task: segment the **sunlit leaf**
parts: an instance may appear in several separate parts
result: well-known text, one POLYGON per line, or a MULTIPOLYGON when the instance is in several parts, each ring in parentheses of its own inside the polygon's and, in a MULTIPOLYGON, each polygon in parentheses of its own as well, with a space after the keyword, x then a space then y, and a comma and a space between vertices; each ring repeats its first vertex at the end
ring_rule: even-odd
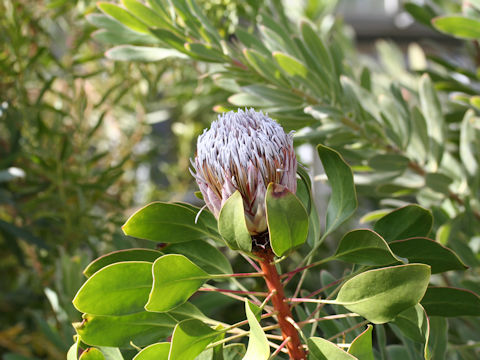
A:
POLYGON ((170 349, 170 342, 161 342, 163 343, 158 343, 150 345, 141 350, 132 360, 168 360, 168 357, 170 349))
POLYGON ((357 336, 352 342, 348 350, 348 353, 354 356, 359 360, 374 360, 372 344, 372 338, 373 326, 369 324, 366 330, 357 336))
POLYGON ((249 304, 247 299, 245 302, 245 309, 247 318, 250 328, 250 332, 249 341, 246 354, 242 360, 265 360, 269 359, 270 353, 270 349, 267 338, 258 321, 255 315, 252 311, 249 304))
POLYGON ((169 358, 169 360, 194 360, 196 356, 200 354, 210 342, 212 342, 219 334, 219 332, 211 328, 200 320, 193 319, 183 321, 176 326, 172 336, 169 358))
POLYGON ((73 300, 74 306, 81 312, 98 315, 125 315, 143 311, 144 306, 147 302, 152 285, 152 263, 141 261, 130 261, 115 263, 107 266, 98 271, 87 280, 79 290, 73 300))
POLYGON ((133 249, 120 250, 111 252, 100 257, 93 261, 87 266, 83 272, 85 276, 89 277, 99 270, 111 264, 120 262, 129 261, 144 261, 153 263, 156 259, 162 255, 160 251, 149 249, 131 248, 133 249))
POLYGON ((186 302, 191 295, 209 278, 209 274, 196 265, 183 255, 170 254, 161 257, 156 260, 153 265, 153 285, 148 300, 145 306, 146 311, 163 312, 168 311, 186 302))
POLYGON ((308 339, 308 345, 310 353, 312 360, 330 360, 334 359, 339 360, 353 360, 358 358, 346 352, 331 342, 325 339, 318 337, 312 337, 308 339))
POLYGON ((427 288, 430 277, 430 267, 422 264, 408 264, 367 271, 350 279, 343 285, 338 294, 336 302, 344 306, 351 311, 357 313, 372 322, 376 324, 384 323, 392 320, 400 313, 408 308, 417 304, 422 298, 427 288))

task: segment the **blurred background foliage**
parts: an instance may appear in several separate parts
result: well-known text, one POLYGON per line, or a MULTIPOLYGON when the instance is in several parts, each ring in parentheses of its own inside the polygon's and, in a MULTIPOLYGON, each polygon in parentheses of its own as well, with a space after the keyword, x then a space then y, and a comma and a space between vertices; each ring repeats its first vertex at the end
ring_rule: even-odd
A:
MULTIPOLYGON (((147 15, 133 11, 135 20, 123 21, 116 8, 100 5, 101 13, 92 0, 64 1, 1 0, 0 7, 0 152, 0 351, 5 359, 64 358, 74 333, 71 323, 80 319, 70 302, 84 280, 81 272, 89 260, 110 250, 136 246, 140 243, 122 235, 120 228, 131 209, 152 200, 193 201, 194 184, 188 170, 197 135, 214 119, 212 112, 251 106, 268 112, 286 128, 296 130, 296 145, 307 145, 299 156, 315 170, 318 208, 322 212, 322 173, 310 159, 308 144, 324 143, 341 152, 354 169, 358 189, 364 200, 356 222, 369 223, 391 209, 414 201, 433 211, 435 221, 431 236, 456 251, 470 269, 463 273, 451 272, 446 277, 433 277, 434 284, 461 286, 480 293, 479 121, 480 9, 478 1, 447 1, 405 2, 402 10, 433 33, 445 35, 438 41, 396 43, 381 39, 367 52, 359 52, 353 29, 335 14, 338 3, 332 0, 295 2, 214 0, 184 1, 148 1, 159 14, 159 27, 150 33, 147 15)), ((480 323, 474 319, 449 319, 448 359, 478 359, 480 323)), ((385 326, 390 344, 403 344, 403 350, 391 347, 389 358, 414 359, 421 347, 385 326)), ((337 244, 335 234, 319 249, 319 258, 331 253, 337 244)), ((210 305, 212 312, 225 311, 225 307, 203 296, 196 304, 210 305)), ((306 279, 306 289, 319 280, 310 274, 306 279)), ((341 272, 344 268, 330 268, 330 272, 341 272)))

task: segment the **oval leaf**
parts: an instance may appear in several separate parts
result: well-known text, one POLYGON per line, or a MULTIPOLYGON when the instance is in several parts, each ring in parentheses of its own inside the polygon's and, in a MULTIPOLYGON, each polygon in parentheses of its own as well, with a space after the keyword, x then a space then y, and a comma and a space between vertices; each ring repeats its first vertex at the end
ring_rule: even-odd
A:
POLYGON ((277 184, 269 183, 265 199, 266 207, 266 213, 270 239, 270 243, 273 251, 276 255, 280 257, 292 250, 296 247, 302 245, 306 240, 308 233, 308 216, 304 207, 298 198, 286 188, 277 184))
POLYGON ((141 350, 132 360, 168 360, 168 357, 170 349, 170 342, 164 342, 160 343, 153 344, 141 350))
POLYGON ((352 355, 347 353, 336 345, 325 339, 317 337, 312 337, 308 339, 308 346, 310 353, 310 358, 313 360, 333 360, 331 359, 340 360, 353 360, 357 358, 352 355))
POLYGON ((378 266, 401 262, 392 252, 383 238, 373 231, 366 229, 358 229, 347 233, 342 239, 334 256, 337 259, 356 264, 367 265, 374 265, 378 266))
POLYGON ((133 214, 122 227, 125 234, 131 236, 152 241, 169 243, 184 242, 208 237, 208 232, 202 222, 195 223, 196 213, 192 210, 178 204, 174 204, 161 202, 154 202, 144 207, 133 214))
POLYGON ((374 360, 372 344, 372 336, 373 326, 369 324, 367 327, 367 329, 356 337, 349 348, 348 353, 354 356, 359 360, 374 360))
POLYGON ((184 303, 209 277, 207 273, 183 255, 178 255, 173 254, 160 257, 153 263, 153 285, 145 308, 147 311, 162 312, 168 311, 184 303))
POLYGON ((411 204, 404 207, 394 210, 377 221, 374 226, 374 230, 382 236, 387 242, 416 237, 425 237, 430 233, 433 222, 433 217, 429 211, 415 204, 411 204))
POLYGON ((245 302, 245 309, 247 318, 250 328, 250 333, 248 345, 246 354, 242 360, 265 360, 269 359, 270 355, 270 349, 267 338, 250 306, 247 299, 245 302))
POLYGON ((163 249, 164 253, 169 254, 182 254, 188 258, 208 273, 213 274, 231 274, 233 271, 230 263, 223 253, 221 252, 215 247, 204 241, 192 241, 176 244, 172 244, 163 249))
POLYGON ((210 342, 212 342, 219 334, 219 332, 211 328, 198 319, 191 319, 180 322, 175 328, 172 338, 169 357, 168 360, 194 360, 196 356, 200 354, 210 342))
POLYGON ((430 277, 430 267, 423 264, 408 264, 367 271, 350 279, 343 285, 338 294, 336 302, 344 306, 351 311, 357 313, 372 322, 378 324, 387 322, 392 320, 400 313, 406 309, 419 303, 425 293, 430 277))
POLYGON ((152 263, 140 261, 134 261, 130 262, 122 262, 109 265, 101 269, 88 279, 78 291, 73 301, 74 306, 81 312, 98 315, 125 315, 143 311, 148 298, 152 285, 152 263))
POLYGON ((454 36, 459 38, 468 39, 480 39, 480 21, 472 18, 468 18, 460 15, 451 15, 447 16, 444 16, 433 19, 432 22, 435 28, 440 31, 454 36))
POLYGON ((164 338, 170 336, 176 324, 183 320, 195 318, 198 319, 208 319, 195 306, 189 303, 186 303, 167 313, 154 313, 145 311, 133 314, 121 316, 101 316, 86 314, 83 317, 83 322, 74 324, 76 330, 82 341, 90 345, 129 348, 131 343, 141 346, 145 346, 164 338))
POLYGON ((464 270, 468 268, 452 250, 443 246, 439 243, 433 240, 425 238, 410 238, 410 239, 394 241, 389 244, 394 253, 401 257, 408 259, 410 263, 422 263, 430 265, 431 267, 432 274, 453 270, 464 270))
POLYGON ((327 207, 326 226, 324 237, 335 229, 353 215, 357 207, 357 203, 356 192, 353 179, 353 174, 351 169, 343 159, 339 153, 332 149, 322 145, 318 145, 317 150, 332 190, 332 194, 327 207))
POLYGON ((480 316, 480 297, 476 294, 468 290, 446 287, 429 287, 421 303, 429 316, 457 317, 458 316, 480 316))
POLYGON ((85 276, 89 277, 99 270, 111 264, 120 262, 129 261, 144 261, 153 263, 156 259, 163 254, 159 251, 151 249, 139 249, 131 249, 115 251, 104 255, 91 262, 83 272, 85 276))
POLYGON ((242 196, 238 190, 227 199, 220 212, 218 222, 218 228, 219 232, 229 247, 234 250, 239 250, 247 252, 250 252, 252 247, 252 240, 246 224, 242 196))

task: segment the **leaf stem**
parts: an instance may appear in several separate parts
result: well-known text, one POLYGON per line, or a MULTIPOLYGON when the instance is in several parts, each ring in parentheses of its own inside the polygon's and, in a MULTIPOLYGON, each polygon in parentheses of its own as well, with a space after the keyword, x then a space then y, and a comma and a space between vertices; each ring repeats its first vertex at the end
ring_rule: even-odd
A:
POLYGON ((291 278, 291 276, 292 276, 304 270, 309 269, 313 267, 321 265, 335 259, 335 257, 333 256, 331 256, 305 266, 303 266, 289 272, 285 273, 280 276, 282 278, 286 277, 291 278))
POLYGON ((280 345, 269 358, 268 360, 271 360, 275 358, 287 344, 290 340, 292 338, 288 337, 283 340, 283 341, 280 345))
POLYGON ((244 273, 224 274, 210 274, 205 278, 214 279, 235 278, 254 277, 262 277, 263 275, 263 273, 259 272, 255 272, 251 273, 244 273))
POLYGON ((245 295, 249 295, 262 296, 267 297, 269 294, 265 292, 244 291, 240 290, 222 289, 218 288, 215 288, 211 287, 213 288, 202 288, 198 289, 198 291, 211 292, 228 293, 245 295))
POLYGON ((285 299, 289 302, 307 302, 312 303, 331 304, 339 304, 334 300, 317 299, 305 298, 288 298, 290 299, 285 299))
POLYGON ((291 360, 306 360, 306 354, 301 344, 298 331, 293 324, 288 320, 292 318, 290 309, 285 299, 284 289, 274 263, 274 255, 271 248, 267 247, 256 252, 255 255, 260 258, 259 264, 263 272, 263 275, 268 288, 272 292, 274 292, 271 298, 274 309, 278 312, 277 317, 278 325, 281 330, 282 336, 284 340, 290 338, 286 345, 291 360))
POLYGON ((330 341, 338 337, 346 334, 360 327, 364 326, 370 322, 367 320, 365 320, 349 328, 338 333, 327 339, 329 341, 330 341))

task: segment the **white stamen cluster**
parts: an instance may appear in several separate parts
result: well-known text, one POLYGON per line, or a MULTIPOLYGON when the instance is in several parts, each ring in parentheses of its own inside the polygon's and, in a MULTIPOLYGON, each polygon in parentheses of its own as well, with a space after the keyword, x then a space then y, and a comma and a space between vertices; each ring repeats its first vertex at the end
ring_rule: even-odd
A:
POLYGON ((262 233, 267 229, 264 200, 267 186, 271 182, 282 185, 292 192, 296 193, 296 173, 297 165, 293 146, 292 135, 285 133, 280 125, 261 112, 251 109, 221 114, 212 124, 210 129, 205 131, 197 140, 197 153, 193 164, 196 173, 194 175, 208 207, 217 218, 221 208, 227 199, 237 190, 241 193, 244 203, 247 227, 252 235, 262 233))

